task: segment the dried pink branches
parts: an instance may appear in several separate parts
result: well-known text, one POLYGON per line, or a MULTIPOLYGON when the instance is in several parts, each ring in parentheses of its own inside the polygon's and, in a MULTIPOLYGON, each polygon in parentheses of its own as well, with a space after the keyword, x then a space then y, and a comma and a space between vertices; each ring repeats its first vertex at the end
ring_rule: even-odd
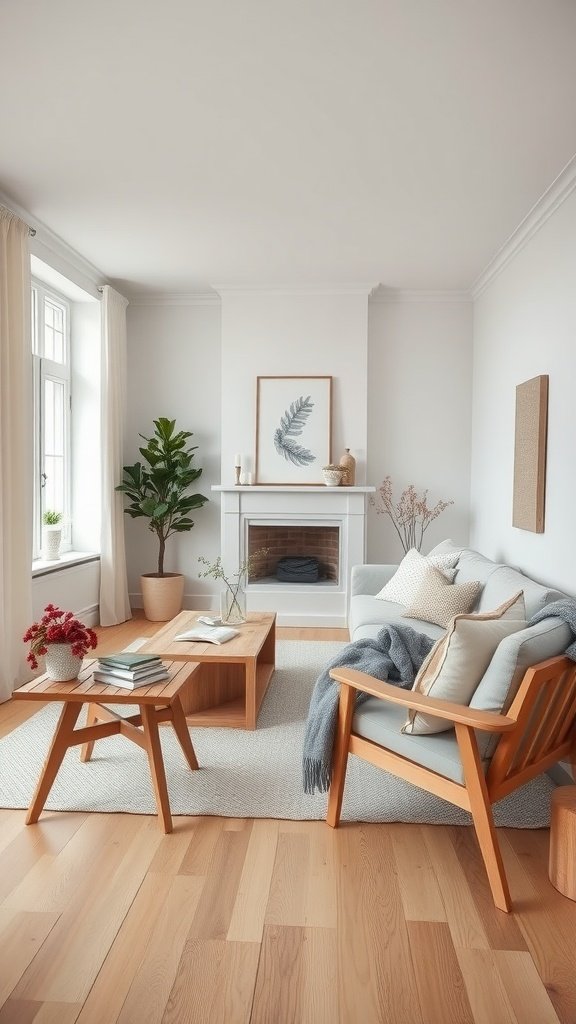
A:
POLYGON ((392 484, 391 477, 387 475, 377 491, 377 497, 370 497, 370 503, 375 507, 378 514, 384 514, 390 517, 405 552, 412 548, 421 549, 424 534, 431 522, 437 518, 453 501, 440 500, 434 507, 429 508, 427 504, 428 489, 424 490, 420 496, 412 483, 402 493, 399 501, 395 505, 392 495, 392 484))

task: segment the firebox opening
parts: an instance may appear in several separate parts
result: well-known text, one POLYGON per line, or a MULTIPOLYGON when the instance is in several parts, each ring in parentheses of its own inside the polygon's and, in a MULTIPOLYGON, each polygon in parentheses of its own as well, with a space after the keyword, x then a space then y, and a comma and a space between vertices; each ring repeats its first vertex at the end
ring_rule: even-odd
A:
POLYGON ((276 566, 280 559, 289 556, 315 557, 319 561, 320 575, 319 583, 307 583, 306 586, 333 585, 339 582, 340 528, 336 526, 310 524, 294 526, 284 525, 248 525, 248 554, 252 562, 252 570, 248 578, 249 583, 273 583, 280 585, 276 579, 276 566), (264 548, 268 549, 268 554, 254 558, 255 553, 264 548))

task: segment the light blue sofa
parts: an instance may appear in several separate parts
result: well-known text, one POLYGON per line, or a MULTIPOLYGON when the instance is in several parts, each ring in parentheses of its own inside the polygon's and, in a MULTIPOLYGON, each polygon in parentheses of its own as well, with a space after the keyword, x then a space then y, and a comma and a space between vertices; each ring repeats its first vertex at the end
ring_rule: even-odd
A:
MULTIPOLYGON (((540 661, 563 653, 572 639, 568 625, 551 616, 505 638, 498 647, 470 702, 470 706, 496 712, 506 711, 511 703, 526 669, 540 661)), ((356 712, 354 731, 406 757, 414 759, 454 781, 463 782, 463 772, 454 731, 428 736, 410 736, 400 732, 407 713, 370 697, 356 712)), ((454 583, 478 580, 483 586, 474 611, 492 611, 521 589, 524 593, 527 620, 545 606, 565 596, 561 592, 537 583, 511 567, 494 562, 472 549, 461 549, 449 540, 436 546, 429 554, 461 551, 454 583)), ((349 626, 351 640, 375 636, 384 625, 402 623, 437 640, 445 632, 442 627, 422 620, 403 617, 404 606, 393 602, 380 600, 375 597, 399 566, 364 564, 352 568, 349 626)), ((481 756, 486 768, 492 755, 497 738, 484 733, 478 735, 481 756)))

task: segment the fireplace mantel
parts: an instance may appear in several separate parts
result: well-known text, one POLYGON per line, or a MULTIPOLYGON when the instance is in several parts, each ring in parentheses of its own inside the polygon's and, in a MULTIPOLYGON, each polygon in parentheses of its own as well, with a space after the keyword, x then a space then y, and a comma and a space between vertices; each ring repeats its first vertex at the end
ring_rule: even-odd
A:
POLYGON ((212 490, 221 493, 221 538, 223 563, 232 571, 245 560, 248 547, 248 533, 251 525, 338 525, 340 542, 339 577, 337 581, 318 584, 300 584, 264 583, 257 580, 247 585, 247 600, 249 611, 276 611, 280 625, 309 626, 347 626, 351 565, 364 563, 366 551, 366 508, 368 495, 375 492, 374 486, 329 487, 322 485, 213 485, 212 490))
POLYGON ((332 487, 323 485, 236 485, 213 485, 211 489, 215 491, 230 493, 235 492, 278 492, 287 494, 298 493, 324 493, 328 495, 337 494, 341 495, 354 494, 369 494, 375 492, 375 486, 342 486, 332 487))

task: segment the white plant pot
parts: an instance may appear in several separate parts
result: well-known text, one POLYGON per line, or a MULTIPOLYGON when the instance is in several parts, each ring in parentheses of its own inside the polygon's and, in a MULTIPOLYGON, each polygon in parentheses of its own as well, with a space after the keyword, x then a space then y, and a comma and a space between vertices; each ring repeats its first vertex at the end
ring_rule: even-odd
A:
POLYGON ((73 654, 71 644, 55 643, 47 646, 47 651, 45 657, 45 662, 46 672, 50 679, 57 682, 74 680, 78 676, 82 663, 82 658, 73 654))
POLYGON ((45 526, 43 529, 43 536, 42 553, 43 559, 47 561, 54 560, 59 560, 60 556, 60 550, 62 531, 61 526, 45 526))

